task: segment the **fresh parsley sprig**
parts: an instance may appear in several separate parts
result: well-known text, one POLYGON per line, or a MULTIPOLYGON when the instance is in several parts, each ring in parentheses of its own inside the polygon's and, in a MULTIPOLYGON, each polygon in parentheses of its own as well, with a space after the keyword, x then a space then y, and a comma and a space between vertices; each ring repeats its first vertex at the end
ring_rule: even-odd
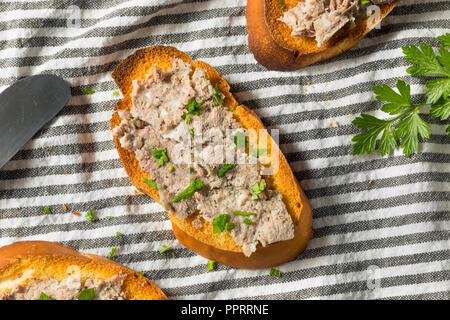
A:
MULTIPOLYGON (((427 90, 425 103, 414 105, 411 100, 411 88, 403 81, 399 80, 396 85, 398 93, 387 85, 375 86, 373 90, 378 100, 388 102, 384 104, 381 110, 395 117, 385 120, 363 113, 352 122, 356 127, 368 130, 356 135, 353 139, 353 155, 369 154, 375 151, 377 147, 382 156, 388 154, 398 147, 399 142, 405 156, 409 157, 418 150, 419 139, 427 139, 430 135, 430 125, 420 117, 418 111, 426 105, 431 105, 430 115, 445 120, 450 116, 450 53, 446 48, 450 46, 450 33, 439 37, 441 45, 437 56, 430 45, 422 43, 419 48, 413 45, 402 48, 405 55, 404 59, 414 64, 406 70, 414 77, 425 76, 439 76, 440 78, 429 80, 426 84, 427 90), (381 138, 377 146, 377 141, 380 134, 381 138)), ((450 125, 446 131, 450 136, 450 125)))

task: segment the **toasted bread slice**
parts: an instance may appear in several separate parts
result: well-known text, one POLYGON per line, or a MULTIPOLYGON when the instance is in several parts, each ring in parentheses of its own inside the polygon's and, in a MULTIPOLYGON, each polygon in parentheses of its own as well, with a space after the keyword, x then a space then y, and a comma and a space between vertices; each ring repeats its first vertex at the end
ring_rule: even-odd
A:
POLYGON ((67 247, 55 242, 39 241, 20 241, 0 248, 0 292, 10 289, 15 285, 23 285, 35 279, 45 280, 50 278, 60 281, 68 277, 68 270, 73 270, 74 266, 79 268, 81 280, 92 279, 105 280, 119 274, 126 275, 124 279, 122 289, 126 294, 128 300, 167 300, 166 295, 152 282, 145 277, 134 271, 109 259, 91 254, 82 254, 71 248, 67 247))
POLYGON ((290 9, 297 5, 301 0, 283 0, 287 8, 283 10, 278 0, 247 0, 246 15, 248 34, 248 40, 249 48, 253 53, 256 60, 262 65, 271 70, 288 71, 295 70, 336 56, 352 48, 369 32, 392 11, 399 1, 395 1, 390 4, 379 5, 380 9, 380 15, 368 24, 368 17, 356 20, 356 26, 352 28, 347 25, 336 33, 330 40, 321 47, 318 47, 314 38, 304 36, 302 37, 295 37, 291 36, 291 29, 285 24, 278 20, 286 10, 290 9))
MULTIPOLYGON (((284 156, 276 145, 279 156, 279 170, 275 175, 264 177, 270 188, 277 190, 282 194, 285 205, 294 222, 295 232, 295 237, 291 240, 274 243, 264 247, 259 245, 249 258, 245 256, 241 247, 237 245, 232 237, 227 232, 214 234, 210 223, 202 219, 202 228, 193 227, 192 221, 198 216, 198 212, 183 220, 169 213, 174 233, 178 240, 188 248, 200 255, 219 263, 239 268, 254 269, 269 267, 278 265, 293 259, 299 255, 307 246, 308 241, 312 235, 312 210, 307 198, 293 174, 284 156)), ((239 103, 238 99, 230 92, 230 86, 214 68, 201 61, 192 61, 188 55, 172 47, 155 46, 136 51, 133 55, 125 59, 115 70, 112 75, 124 97, 116 106, 115 111, 122 110, 130 110, 131 106, 132 79, 144 79, 146 74, 152 73, 155 65, 166 71, 172 67, 172 59, 176 57, 190 63, 195 68, 206 70, 209 79, 213 85, 217 83, 221 92, 225 95, 224 106, 230 110, 243 129, 264 129, 262 122, 254 112, 245 106, 239 103)), ((116 147, 123 165, 133 184, 140 190, 150 196, 156 201, 160 201, 158 192, 142 181, 146 178, 152 178, 142 170, 134 154, 122 148, 118 138, 114 137, 116 147)), ((116 111, 110 122, 112 129, 121 123, 121 119, 116 111)), ((271 141, 270 135, 265 131, 268 137, 267 141, 271 141)), ((268 155, 272 152, 269 145, 268 155)))

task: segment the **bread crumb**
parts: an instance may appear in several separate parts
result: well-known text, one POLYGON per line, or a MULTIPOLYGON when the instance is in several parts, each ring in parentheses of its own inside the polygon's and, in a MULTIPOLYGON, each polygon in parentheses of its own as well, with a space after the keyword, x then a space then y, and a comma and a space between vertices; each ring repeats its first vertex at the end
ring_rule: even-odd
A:
POLYGON ((67 210, 67 206, 64 204, 62 204, 62 208, 65 210, 67 210))
POLYGON ((311 85, 311 81, 310 83, 308 80, 307 85, 311 85))
POLYGON ((338 126, 338 122, 335 120, 332 121, 333 125, 338 126))
POLYGON ((359 189, 356 185, 354 188, 354 190, 358 190, 359 189))
POLYGON ((328 123, 328 127, 331 127, 331 123, 328 123))
POLYGON ((373 181, 375 180, 371 179, 369 180, 369 184, 373 183, 373 181))
POLYGON ((80 216, 81 214, 78 212, 73 212, 72 214, 76 216, 80 216))

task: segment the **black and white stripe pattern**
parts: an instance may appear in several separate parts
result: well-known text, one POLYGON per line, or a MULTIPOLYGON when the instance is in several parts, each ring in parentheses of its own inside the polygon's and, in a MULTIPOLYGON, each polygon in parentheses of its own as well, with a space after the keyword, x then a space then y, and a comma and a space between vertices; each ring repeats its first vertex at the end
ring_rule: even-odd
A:
POLYGON ((410 78, 405 71, 408 64, 402 58, 401 46, 423 41, 438 47, 437 36, 450 31, 450 0, 404 1, 383 21, 381 29, 373 31, 356 48, 334 59, 294 72, 280 73, 266 70, 256 63, 248 49, 245 22, 245 1, 96 0, 92 1, 71 0, 55 1, 8 0, 0 2, 0 92, 21 77, 41 73, 51 73, 64 77, 72 86, 72 97, 68 105, 0 170, 0 245, 27 239, 58 241, 82 251, 107 256, 112 247, 117 247, 116 260, 136 270, 142 270, 172 298, 214 299, 269 298, 279 299, 368 298, 422 299, 427 298, 450 299, 450 147, 444 124, 425 115, 432 128, 432 137, 421 145, 420 152, 407 159, 398 151, 384 159, 377 154, 360 157, 351 156, 351 139, 357 131, 350 122, 362 112, 382 115, 371 91, 372 86, 383 83, 393 84, 400 78, 411 84, 415 100, 424 90, 424 79, 410 78), (283 274, 281 278, 270 277, 268 270, 252 271, 235 269, 219 265, 215 271, 207 271, 205 260, 180 245, 172 235, 170 223, 162 209, 145 195, 136 195, 119 161, 109 129, 109 118, 119 96, 113 96, 115 85, 110 75, 116 65, 135 50, 156 44, 171 45, 213 65, 227 79, 236 95, 259 114, 266 126, 280 129, 280 145, 314 207, 314 236, 306 252, 293 261, 279 267, 283 274), (67 29, 67 7, 77 5, 81 10, 81 26, 77 29, 67 29), (375 265, 381 278, 379 288, 371 289, 367 282, 375 265), (96 209, 97 222, 86 221, 83 216, 89 209, 96 209), (164 243, 174 248, 174 256, 158 253, 164 243), (82 94, 86 87, 97 92, 91 95, 82 94), (51 207, 51 215, 42 213, 45 206, 51 207), (71 215, 73 211, 81 212, 82 216, 71 215))

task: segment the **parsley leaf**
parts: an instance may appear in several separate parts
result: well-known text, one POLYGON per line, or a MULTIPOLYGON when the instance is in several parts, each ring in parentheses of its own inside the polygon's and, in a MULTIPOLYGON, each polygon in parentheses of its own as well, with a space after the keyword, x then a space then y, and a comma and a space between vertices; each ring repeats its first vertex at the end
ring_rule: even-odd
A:
POLYGON ((410 93, 410 86, 405 84, 405 82, 401 80, 397 82, 397 87, 400 94, 399 94, 385 84, 381 87, 382 86, 375 86, 373 89, 374 93, 377 94, 376 98, 381 101, 391 102, 386 104, 382 107, 382 111, 383 111, 392 115, 396 114, 412 106, 411 98, 410 93))
POLYGON ((45 215, 46 214, 50 214, 51 212, 51 211, 50 207, 46 206, 43 211, 45 215))
POLYGON ((259 182, 255 182, 252 186, 252 192, 253 190, 252 198, 253 200, 258 199, 258 197, 257 195, 264 191, 266 184, 264 179, 259 182))
POLYGON ((55 300, 53 299, 48 296, 43 292, 41 292, 40 297, 39 301, 40 300, 55 300))
POLYGON ((283 10, 287 9, 286 8, 286 6, 283 0, 278 0, 280 5, 283 10))
POLYGON ((172 199, 172 202, 177 202, 183 199, 189 198, 190 197, 197 191, 201 190, 204 185, 202 181, 199 179, 191 179, 190 181, 190 185, 184 190, 177 195, 172 199))
POLYGON ((160 167, 164 165, 164 163, 168 162, 168 158, 166 153, 167 149, 166 148, 162 148, 160 149, 154 149, 152 152, 153 157, 155 158, 157 163, 158 167, 160 167))
POLYGON ((270 275, 277 277, 281 277, 281 273, 280 270, 273 268, 270 271, 270 275))
POLYGON ((158 191, 157 183, 153 180, 149 179, 143 179, 143 182, 147 184, 153 188, 154 190, 158 191))
POLYGON ((448 99, 443 99, 439 100, 436 104, 432 105, 430 110, 430 114, 435 117, 439 117, 442 120, 446 120, 450 115, 450 98, 446 98, 448 99))
POLYGON ((117 252, 117 247, 113 247, 111 250, 109 258, 111 260, 113 260, 113 258, 115 254, 116 250, 117 252))
POLYGON ((93 300, 95 297, 95 290, 94 288, 90 288, 82 291, 81 292, 78 296, 78 300, 93 300))
POLYGON ((88 88, 85 88, 83 92, 85 94, 89 95, 94 93, 96 92, 88 88))
POLYGON ((223 103, 220 97, 218 83, 216 83, 215 88, 215 90, 214 97, 217 103, 221 106, 223 105, 223 103))
POLYGON ((171 249, 171 247, 166 245, 162 245, 163 249, 160 250, 160 252, 161 254, 171 249))
POLYGON ((238 131, 234 136, 234 142, 237 148, 238 149, 245 148, 247 143, 247 139, 246 135, 238 131))
MULTIPOLYGON (((199 115, 199 109, 202 107, 203 103, 197 103, 197 102, 193 96, 189 101, 185 108, 188 112, 188 115, 193 115, 191 114, 199 115)), ((189 122, 189 120, 186 121, 189 122)))
POLYGON ((235 228, 235 224, 230 222, 231 216, 227 214, 222 214, 217 217, 213 219, 213 233, 220 233, 225 231, 229 231, 235 228))
POLYGON ((410 116, 400 121, 396 127, 396 136, 401 139, 401 146, 403 149, 403 153, 408 157, 418 150, 419 136, 423 139, 429 138, 430 134, 430 125, 426 122, 418 115, 417 110, 414 110, 410 116))
POLYGON ((228 171, 232 169, 234 165, 232 164, 225 164, 223 168, 218 171, 217 176, 219 177, 223 177, 228 171))
POLYGON ((450 33, 448 33, 446 34, 438 37, 438 38, 441 43, 444 47, 450 47, 450 33))
POLYGON ((214 270, 214 261, 212 260, 208 260, 207 266, 208 270, 214 270))
POLYGON ((93 209, 90 210, 86 213, 85 218, 89 221, 94 221, 95 219, 95 215, 94 217, 95 210, 91 210, 93 209))
POLYGON ((245 223, 243 224, 252 225, 253 223, 253 221, 247 218, 245 218, 243 222, 245 223))
POLYGON ((245 216, 256 215, 256 213, 247 212, 239 211, 233 211, 231 212, 235 215, 241 216, 245 216))

